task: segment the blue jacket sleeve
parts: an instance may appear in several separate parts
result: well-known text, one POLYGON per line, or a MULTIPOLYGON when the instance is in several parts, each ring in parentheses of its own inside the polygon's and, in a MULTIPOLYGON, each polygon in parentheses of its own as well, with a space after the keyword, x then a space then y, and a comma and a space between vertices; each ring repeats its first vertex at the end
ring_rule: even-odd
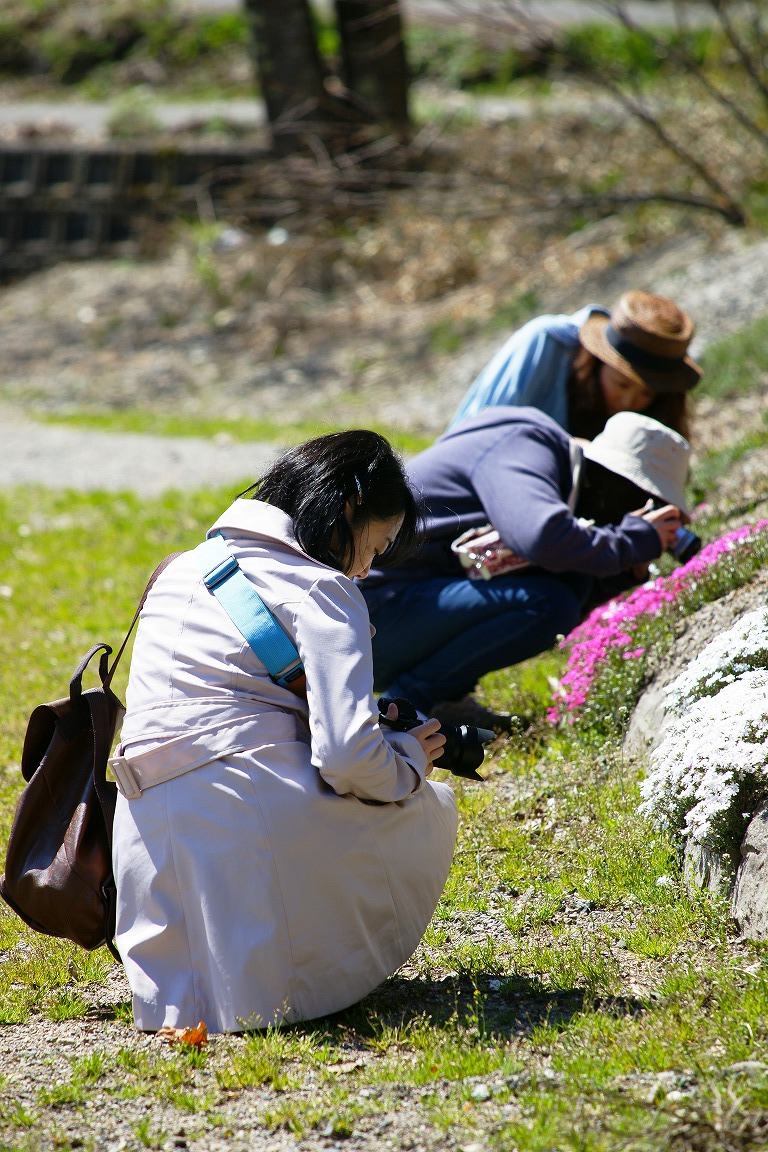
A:
POLYGON ((486 408, 502 405, 534 407, 547 414, 567 431, 568 425, 568 405, 567 384, 575 352, 578 347, 578 330, 591 311, 605 311, 600 306, 590 305, 573 315, 544 315, 531 320, 511 336, 492 358, 473 382, 452 419, 450 427, 486 408))

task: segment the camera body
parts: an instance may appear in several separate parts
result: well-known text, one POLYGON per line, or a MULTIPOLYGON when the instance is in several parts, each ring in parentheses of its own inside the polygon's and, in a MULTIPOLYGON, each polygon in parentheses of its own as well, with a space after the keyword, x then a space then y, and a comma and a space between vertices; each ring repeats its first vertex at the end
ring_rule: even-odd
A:
POLYGON ((686 527, 682 526, 677 529, 674 545, 668 549, 669 553, 681 564, 685 564, 695 555, 699 552, 702 546, 702 540, 696 534, 686 527))
MULTIPOLYGON (((442 754, 435 762, 435 766, 446 770, 459 777, 482 782, 483 778, 477 771, 484 758, 484 744, 496 737, 493 731, 468 725, 453 725, 441 723, 440 730, 446 739, 442 754)), ((424 722, 408 699, 382 697, 377 702, 380 715, 380 723, 397 731, 407 731, 424 722), (394 720, 387 718, 386 713, 392 702, 397 706, 399 716, 394 720)))
MULTIPOLYGON (((685 564, 701 550, 703 541, 693 531, 686 527, 682 526, 677 529, 674 544, 666 550, 681 564, 685 564)), ((653 507, 657 509, 665 506, 667 502, 657 498, 653 500, 653 507)))

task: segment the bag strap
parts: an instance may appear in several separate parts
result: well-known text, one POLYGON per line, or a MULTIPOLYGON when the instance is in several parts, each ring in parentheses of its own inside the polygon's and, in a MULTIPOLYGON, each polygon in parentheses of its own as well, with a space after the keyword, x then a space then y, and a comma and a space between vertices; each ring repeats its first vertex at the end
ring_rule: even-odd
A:
MULTIPOLYGON (((89 707, 93 737, 93 784, 103 813, 108 845, 111 853, 113 840, 113 823, 115 800, 106 778, 107 761, 110 754, 114 730, 105 693, 96 691, 85 694, 89 707)), ((122 959, 114 941, 116 918, 116 888, 111 875, 100 887, 104 906, 105 943, 112 956, 122 964, 122 959)))
POLYGON ((110 848, 112 843, 112 822, 108 815, 115 802, 107 787, 106 772, 107 762, 112 749, 113 726, 105 693, 96 691, 86 693, 85 697, 89 707, 93 737, 93 777, 95 789, 105 815, 105 820, 110 848))
MULTIPOLYGON (((148 594, 156 579, 171 561, 182 554, 181 552, 174 552, 163 559, 155 569, 148 581, 125 637, 107 674, 101 669, 106 668, 106 657, 112 650, 108 645, 102 645, 107 649, 107 653, 101 658, 99 671, 102 683, 106 690, 110 687, 117 665, 125 649, 138 620, 141 611, 145 603, 148 594)), ((82 670, 96 649, 92 649, 78 670, 82 676, 82 670)))
POLYGON ((582 446, 571 436, 569 445, 572 485, 567 504, 570 511, 573 515, 577 503, 582 481, 583 466, 584 454, 582 446))
POLYGON ((206 586, 222 605, 237 628, 266 667, 271 680, 300 696, 306 695, 306 680, 303 664, 296 648, 289 636, 283 631, 251 582, 245 575, 221 534, 217 533, 199 545, 194 551, 206 586))

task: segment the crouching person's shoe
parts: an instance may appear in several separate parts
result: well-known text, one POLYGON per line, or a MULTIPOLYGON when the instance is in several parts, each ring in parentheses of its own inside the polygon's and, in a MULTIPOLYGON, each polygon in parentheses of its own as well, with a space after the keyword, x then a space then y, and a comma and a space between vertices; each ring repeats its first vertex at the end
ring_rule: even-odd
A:
POLYGON ((495 712, 480 703, 471 693, 459 700, 448 700, 435 703, 426 713, 430 716, 434 716, 443 723, 454 725, 469 725, 493 730, 498 733, 506 733, 524 730, 528 725, 526 718, 515 715, 495 712))

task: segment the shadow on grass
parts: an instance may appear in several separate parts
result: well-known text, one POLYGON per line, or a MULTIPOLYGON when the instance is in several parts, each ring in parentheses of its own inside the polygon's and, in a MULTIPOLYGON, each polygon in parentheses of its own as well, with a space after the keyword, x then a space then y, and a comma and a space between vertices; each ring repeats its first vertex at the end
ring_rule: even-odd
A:
MULTIPOLYGON (((332 1015, 285 1026, 286 1032, 341 1034, 339 1038, 348 1040, 351 1032, 361 1044, 378 1037, 383 1027, 401 1030, 425 1023, 437 1029, 467 1029, 502 1040, 525 1039, 540 1025, 565 1029, 573 1018, 585 1012, 598 1011, 613 1017, 638 1016, 650 1008, 647 1002, 631 996, 595 996, 583 988, 547 989, 534 980, 513 976, 508 977, 480 974, 476 976, 451 976, 439 979, 392 977, 357 1004, 332 1015)), ((131 1002, 127 1001, 113 1005, 92 1005, 87 1012, 88 1019, 104 1021, 119 1020, 131 1026, 131 1002)))
POLYGON ((504 977, 486 974, 435 979, 392 977, 357 1005, 326 1019, 328 1025, 353 1030, 363 1039, 374 1034, 382 1025, 404 1027, 425 1020, 436 1028, 464 1026, 504 1039, 528 1037, 539 1025, 566 1027, 574 1017, 588 1011, 599 1011, 607 1015, 619 1017, 640 1015, 650 1006, 644 1000, 629 996, 597 996, 583 988, 547 989, 534 980, 514 976, 504 977))

